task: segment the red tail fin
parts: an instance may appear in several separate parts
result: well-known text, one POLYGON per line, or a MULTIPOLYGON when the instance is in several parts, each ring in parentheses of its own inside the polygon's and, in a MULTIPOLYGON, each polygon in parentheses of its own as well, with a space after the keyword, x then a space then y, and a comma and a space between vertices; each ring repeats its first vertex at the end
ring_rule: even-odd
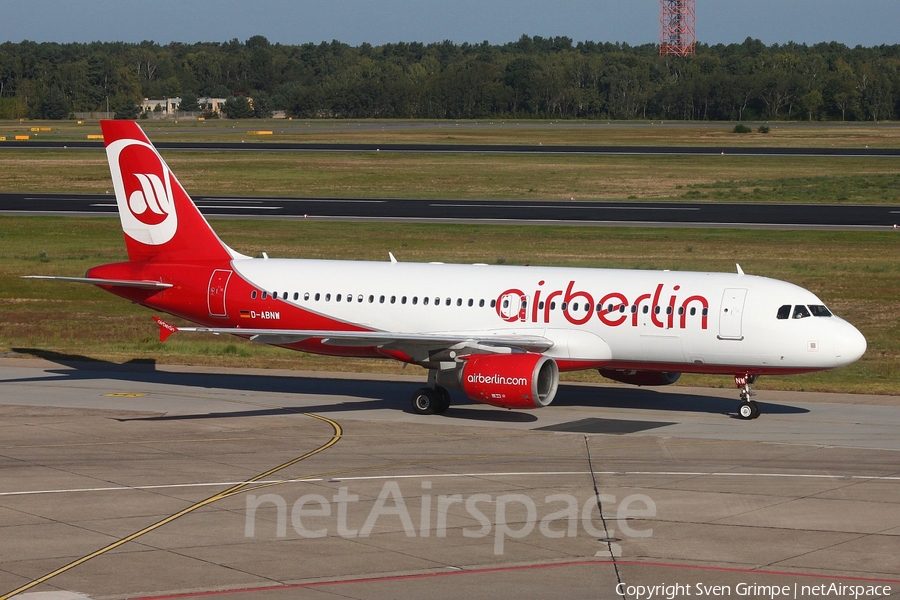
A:
POLYGON ((230 260, 236 255, 219 239, 137 123, 130 121, 100 121, 129 258, 134 262, 154 259, 180 262, 202 260, 230 260))

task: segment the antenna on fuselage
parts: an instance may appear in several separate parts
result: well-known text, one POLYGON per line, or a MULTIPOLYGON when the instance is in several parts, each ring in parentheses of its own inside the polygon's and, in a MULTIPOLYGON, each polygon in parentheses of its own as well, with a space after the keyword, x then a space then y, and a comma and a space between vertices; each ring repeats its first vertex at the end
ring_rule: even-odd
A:
POLYGON ((739 276, 743 276, 745 274, 741 267, 738 263, 736 263, 737 273, 739 276))

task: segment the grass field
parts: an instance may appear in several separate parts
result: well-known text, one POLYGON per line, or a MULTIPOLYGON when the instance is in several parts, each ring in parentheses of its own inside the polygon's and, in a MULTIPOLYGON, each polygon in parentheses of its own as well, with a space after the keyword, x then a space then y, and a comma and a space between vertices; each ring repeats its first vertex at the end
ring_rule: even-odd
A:
MULTIPOLYGON (((166 151, 162 153, 183 184, 194 195, 366 197, 545 200, 552 199, 601 200, 710 201, 900 204, 900 160, 889 158, 834 158, 690 156, 502 155, 395 153, 211 152, 166 151)), ((0 149, 0 192, 31 192, 102 193, 112 191, 104 152, 98 150, 38 150, 0 149)))
MULTIPOLYGON (((746 272, 791 281, 816 292, 834 311, 856 324, 869 340, 869 351, 859 363, 841 370, 804 376, 760 379, 760 387, 897 394, 900 385, 900 297, 896 292, 900 271, 900 234, 885 233, 591 228, 402 224, 366 224, 220 220, 212 224, 223 239, 238 250, 255 256, 265 250, 270 256, 386 260, 390 251, 403 261, 475 262, 685 270, 733 271, 739 261, 746 272)), ((102 218, 0 217, 0 345, 4 351, 55 353, 122 362, 138 359, 172 363, 361 371, 400 372, 400 365, 387 361, 351 361, 301 354, 229 339, 176 336, 161 346, 149 311, 92 287, 21 279, 24 274, 81 275, 89 266, 126 259, 117 219, 102 218)), ((683 383, 730 386, 730 378, 684 376, 683 383)), ((566 380, 601 380, 596 373, 567 374, 566 380)))

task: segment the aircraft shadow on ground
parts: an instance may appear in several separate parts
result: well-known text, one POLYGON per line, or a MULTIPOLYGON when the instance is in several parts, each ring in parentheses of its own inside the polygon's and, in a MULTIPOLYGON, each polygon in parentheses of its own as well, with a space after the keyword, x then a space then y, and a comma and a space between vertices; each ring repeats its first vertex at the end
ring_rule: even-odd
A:
MULTIPOLYGON (((14 352, 38 357, 62 365, 67 369, 48 371, 45 376, 12 380, 6 382, 34 382, 60 379, 77 380, 111 379, 134 383, 162 384, 206 389, 342 397, 347 400, 332 403, 312 404, 188 415, 167 415, 141 418, 141 420, 176 420, 287 415, 308 412, 344 412, 384 409, 410 412, 409 399, 418 383, 369 380, 362 374, 357 378, 302 377, 239 374, 181 373, 158 371, 154 359, 137 359, 122 364, 31 348, 14 348, 14 352)), ((562 384, 552 406, 598 408, 598 416, 602 416, 602 409, 609 408, 734 415, 738 405, 737 393, 731 398, 671 392, 665 388, 642 388, 604 387, 562 384)), ((537 416, 531 412, 488 407, 468 399, 460 392, 452 390, 453 405, 440 417, 445 419, 527 423, 537 421, 537 416)), ((763 412, 769 414, 793 414, 808 413, 807 409, 789 405, 759 402, 763 412)))

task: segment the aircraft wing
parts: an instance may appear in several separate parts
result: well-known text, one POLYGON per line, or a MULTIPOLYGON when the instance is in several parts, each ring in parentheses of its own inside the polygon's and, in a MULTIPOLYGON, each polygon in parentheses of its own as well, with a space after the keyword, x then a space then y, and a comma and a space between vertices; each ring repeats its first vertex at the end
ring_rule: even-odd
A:
POLYGON ((53 280, 78 283, 86 283, 96 285, 105 285, 121 287, 128 287, 144 289, 165 289, 173 287, 172 284, 146 280, 130 280, 108 279, 81 277, 47 276, 39 275, 28 275, 21 278, 25 278, 47 280, 53 280))
POLYGON ((542 352, 553 346, 553 342, 547 338, 535 335, 495 334, 488 332, 438 333, 415 333, 368 331, 342 331, 275 329, 258 329, 238 327, 222 328, 200 327, 176 327, 159 318, 153 317, 160 327, 160 341, 165 341, 171 334, 180 331, 247 336, 252 341, 276 345, 297 343, 311 339, 321 340, 323 344, 335 346, 376 347, 403 352, 418 362, 437 360, 439 354, 455 351, 457 355, 482 352, 500 352, 516 349, 527 351, 542 352))

